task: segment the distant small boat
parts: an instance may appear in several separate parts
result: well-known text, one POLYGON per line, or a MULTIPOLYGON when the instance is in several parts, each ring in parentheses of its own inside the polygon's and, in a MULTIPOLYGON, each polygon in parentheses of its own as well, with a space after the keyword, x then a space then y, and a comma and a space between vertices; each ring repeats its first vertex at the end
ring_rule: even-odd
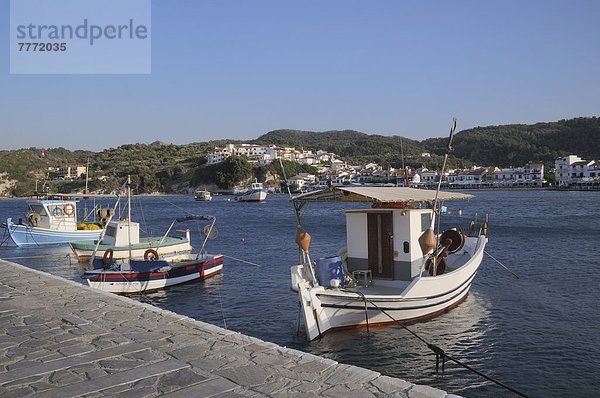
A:
POLYGON ((198 190, 195 192, 194 199, 197 201, 210 201, 212 200, 212 196, 210 192, 206 190, 198 190))
POLYGON ((88 271, 84 271, 82 278, 86 280, 89 286, 104 291, 120 294, 135 294, 163 289, 175 285, 208 278, 220 273, 223 267, 224 256, 220 254, 208 254, 203 250, 207 240, 216 237, 215 217, 211 216, 192 215, 176 219, 177 222, 192 220, 210 222, 203 229, 205 237, 201 250, 198 254, 187 253, 161 257, 158 256, 141 260, 128 259, 120 262, 115 260, 110 252, 101 258, 92 257, 90 261, 93 269, 88 271))
POLYGON ((267 188, 264 188, 262 183, 254 182, 256 183, 252 183, 248 190, 241 192, 235 193, 235 200, 239 202, 265 202, 268 192, 267 188))
POLYGON ((94 223, 78 223, 77 210, 77 200, 67 199, 62 194, 45 198, 31 199, 26 202, 27 210, 24 220, 20 218, 16 224, 11 217, 6 220, 6 227, 11 238, 17 246, 34 246, 66 243, 77 240, 89 240, 98 239, 103 230, 102 222, 94 223))

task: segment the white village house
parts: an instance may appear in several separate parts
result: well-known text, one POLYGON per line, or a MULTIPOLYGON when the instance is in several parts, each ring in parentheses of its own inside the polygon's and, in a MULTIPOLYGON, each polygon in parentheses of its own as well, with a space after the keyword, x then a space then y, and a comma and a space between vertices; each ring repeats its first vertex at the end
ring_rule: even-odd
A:
POLYGON ((556 159, 555 170, 556 186, 564 188, 571 186, 589 187, 594 186, 600 186, 600 161, 590 161, 584 160, 576 155, 570 155, 556 159))

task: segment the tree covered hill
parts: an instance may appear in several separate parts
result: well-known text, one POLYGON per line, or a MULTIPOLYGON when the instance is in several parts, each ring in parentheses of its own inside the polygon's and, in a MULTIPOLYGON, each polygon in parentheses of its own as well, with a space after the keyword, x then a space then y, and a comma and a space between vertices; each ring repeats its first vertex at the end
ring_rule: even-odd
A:
POLYGON ((370 135, 352 130, 316 132, 293 130, 275 130, 257 138, 253 143, 260 144, 268 144, 309 149, 313 151, 322 150, 335 153, 339 157, 350 162, 367 164, 366 163, 375 162, 385 166, 394 165, 398 166, 401 162, 401 156, 403 152, 406 158, 418 158, 425 148, 417 141, 395 136, 370 135))
MULTIPOLYGON (((277 178, 279 166, 259 167, 239 159, 217 165, 206 165, 206 154, 218 146, 241 141, 223 140, 177 145, 156 142, 152 144, 130 144, 95 152, 77 150, 73 151, 62 148, 46 149, 43 157, 40 148, 32 148, 0 152, 0 194, 19 196, 30 194, 34 189, 36 180, 45 180, 49 167, 57 167, 72 163, 85 164, 88 159, 90 163, 91 190, 109 192, 115 189, 124 182, 127 175, 131 175, 139 193, 160 192, 185 192, 195 187, 209 184, 229 190, 242 179, 277 178)), ((504 167, 525 165, 528 161, 542 161, 549 171, 557 157, 574 153, 588 160, 600 160, 600 118, 590 117, 527 125, 511 125, 478 127, 457 132, 453 144, 454 150, 449 160, 449 167, 467 167, 473 164, 504 167)), ((293 130, 274 130, 250 142, 256 144, 268 144, 332 152, 352 164, 378 163, 384 166, 400 167, 403 163, 411 167, 440 168, 448 137, 426 139, 420 142, 397 136, 371 135, 351 130, 316 132, 293 130), (431 153, 431 157, 421 156, 424 152, 431 153)), ((53 192, 82 191, 83 180, 50 182, 53 192)), ((285 163, 288 177, 298 172, 314 172, 312 168, 285 163)))
POLYGON ((39 148, 31 148, 7 151, 8 150, 0 150, 0 174, 4 174, 2 180, 7 181, 16 181, 18 182, 11 194, 17 196, 21 196, 32 192, 35 188, 36 180, 43 180, 47 178, 49 167, 57 167, 71 163, 81 163, 85 164, 87 158, 95 156, 94 152, 78 150, 72 151, 62 148, 47 149, 43 151, 39 148))
MULTIPOLYGON (((496 126, 478 127, 462 131, 455 135, 453 157, 467 159, 479 165, 494 165, 502 167, 523 165, 529 161, 541 161, 548 167, 553 167, 556 158, 570 154, 576 154, 585 159, 591 160, 600 158, 600 118, 593 117, 589 118, 581 118, 529 125, 524 124, 496 126)), ((432 138, 421 142, 430 151, 439 155, 444 154, 447 143, 447 138, 432 138)))

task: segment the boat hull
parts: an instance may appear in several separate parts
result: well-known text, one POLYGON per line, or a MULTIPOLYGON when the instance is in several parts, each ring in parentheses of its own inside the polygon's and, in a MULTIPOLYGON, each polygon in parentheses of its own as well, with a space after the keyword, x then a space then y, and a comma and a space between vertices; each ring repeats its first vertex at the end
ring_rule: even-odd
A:
POLYGON ((212 198, 211 194, 207 192, 207 193, 202 192, 200 193, 196 193, 194 197, 195 201, 211 201, 212 199, 212 198))
POLYGON ((6 227, 13 242, 18 246, 33 246, 59 244, 63 244, 75 241, 84 240, 90 240, 99 239, 102 230, 87 230, 65 231, 36 227, 13 223, 11 218, 7 219, 6 227))
MULTIPOLYGON (((159 255, 163 256, 177 253, 188 252, 192 250, 189 239, 185 238, 168 237, 161 242, 161 238, 150 238, 132 246, 131 253, 131 257, 129 247, 119 246, 115 246, 100 244, 94 257, 101 258, 105 255, 106 250, 113 249, 113 259, 139 258, 143 258, 147 250, 151 249, 156 250, 159 255)), ((96 247, 96 243, 88 241, 78 241, 69 243, 71 249, 80 262, 89 260, 92 256, 96 247)))
POLYGON ((183 263, 181 265, 167 271, 141 272, 98 270, 84 272, 83 277, 87 282, 90 287, 104 291, 119 294, 134 294, 164 289, 168 287, 185 283, 209 278, 220 273, 223 267, 223 255, 216 255, 183 263))
POLYGON ((481 235, 474 243, 474 250, 469 260, 459 268, 449 273, 432 277, 428 276, 415 278, 406 288, 397 290, 395 294, 390 288, 367 287, 340 289, 333 289, 320 286, 312 286, 308 278, 300 277, 306 273, 296 267, 292 267, 292 279, 298 292, 303 311, 307 336, 311 341, 330 330, 371 325, 399 322, 406 323, 437 316, 460 304, 466 297, 482 260, 486 239, 481 235))
POLYGON ((247 192, 239 194, 236 195, 235 200, 239 202, 261 202, 265 201, 267 197, 267 193, 266 190, 256 190, 258 191, 247 192))

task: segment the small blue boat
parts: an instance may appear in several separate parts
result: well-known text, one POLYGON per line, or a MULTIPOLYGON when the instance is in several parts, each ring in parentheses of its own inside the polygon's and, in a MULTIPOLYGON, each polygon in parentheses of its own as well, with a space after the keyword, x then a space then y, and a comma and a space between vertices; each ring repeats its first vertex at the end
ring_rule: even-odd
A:
POLYGON ((98 239, 103 230, 102 223, 77 223, 77 204, 75 200, 61 198, 33 199, 27 201, 27 212, 24 220, 20 219, 15 223, 12 218, 8 218, 5 225, 11 238, 17 246, 32 246, 58 244, 79 240, 89 240, 98 239))

